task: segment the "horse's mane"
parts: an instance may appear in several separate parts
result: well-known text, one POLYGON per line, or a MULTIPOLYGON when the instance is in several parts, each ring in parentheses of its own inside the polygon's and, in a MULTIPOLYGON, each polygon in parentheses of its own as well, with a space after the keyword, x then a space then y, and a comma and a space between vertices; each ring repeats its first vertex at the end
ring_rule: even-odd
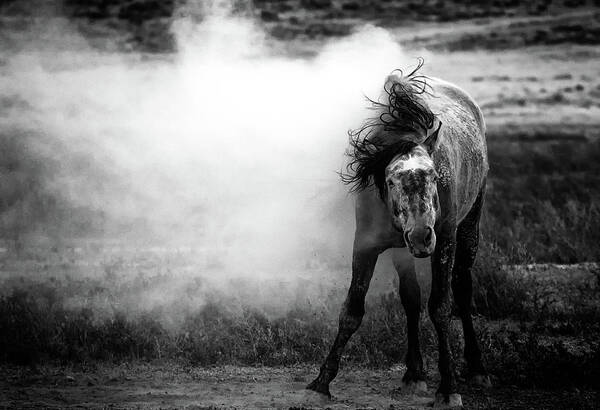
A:
POLYGON ((417 67, 410 73, 404 76, 402 70, 393 70, 399 72, 398 80, 387 81, 383 88, 388 100, 384 102, 369 100, 373 109, 383 111, 380 115, 365 122, 361 128, 349 131, 349 148, 346 153, 351 159, 346 168, 346 172, 341 174, 342 181, 346 184, 351 185, 351 191, 355 192, 363 190, 373 185, 377 187, 381 198, 385 198, 385 168, 395 156, 408 153, 417 145, 414 141, 394 138, 391 142, 387 141, 383 132, 400 135, 410 132, 425 133, 433 126, 435 117, 429 108, 422 103, 418 95, 428 93, 427 76, 417 75, 417 71, 423 66, 424 60, 420 58, 417 67))

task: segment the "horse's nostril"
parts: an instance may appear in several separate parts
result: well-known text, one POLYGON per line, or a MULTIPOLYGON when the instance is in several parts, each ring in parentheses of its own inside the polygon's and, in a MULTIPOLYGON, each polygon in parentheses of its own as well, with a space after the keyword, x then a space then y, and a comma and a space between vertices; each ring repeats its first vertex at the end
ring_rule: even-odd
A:
POLYGON ((426 246, 429 246, 431 243, 433 230, 430 227, 426 227, 427 231, 424 238, 424 242, 426 246))

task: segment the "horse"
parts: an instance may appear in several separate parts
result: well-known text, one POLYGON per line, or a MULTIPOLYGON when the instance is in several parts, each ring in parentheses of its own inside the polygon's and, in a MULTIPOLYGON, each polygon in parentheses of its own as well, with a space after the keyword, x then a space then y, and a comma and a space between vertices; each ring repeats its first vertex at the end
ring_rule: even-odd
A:
POLYGON ((402 379, 402 389, 413 393, 427 391, 419 340, 419 326, 421 310, 421 292, 414 268, 414 258, 430 257, 432 279, 428 310, 438 338, 440 383, 435 396, 434 407, 461 407, 463 402, 457 390, 455 367, 449 343, 449 325, 452 307, 451 288, 463 326, 465 342, 464 354, 472 382, 489 387, 489 377, 484 367, 471 316, 472 283, 471 272, 479 243, 479 225, 485 193, 488 166, 485 122, 480 108, 468 94, 457 86, 440 79, 418 74, 424 60, 420 60, 417 68, 407 75, 396 69, 386 78, 379 101, 370 100, 379 115, 366 122, 360 129, 350 132, 349 164, 341 179, 356 193, 355 211, 356 227, 353 246, 352 277, 347 296, 341 310, 337 335, 317 377, 306 388, 331 397, 329 385, 338 373, 340 358, 347 342, 360 325, 365 311, 365 299, 378 257, 383 251, 392 248, 392 258, 399 277, 399 293, 407 318, 407 338, 406 371, 402 379))

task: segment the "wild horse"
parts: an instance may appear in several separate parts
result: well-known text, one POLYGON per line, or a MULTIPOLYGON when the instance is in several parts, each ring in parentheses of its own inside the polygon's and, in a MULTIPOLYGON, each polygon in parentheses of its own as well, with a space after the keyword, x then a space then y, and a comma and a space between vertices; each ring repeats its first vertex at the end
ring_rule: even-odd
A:
MULTIPOLYGON (((449 340, 449 324, 452 307, 450 293, 451 287, 463 325, 465 341, 465 356, 472 379, 477 383, 487 385, 489 381, 482 360, 471 317, 472 282, 471 273, 479 242, 479 223, 484 196, 488 166, 484 119, 480 109, 470 96, 456 86, 442 80, 416 74, 423 64, 421 60, 419 66, 407 76, 395 71, 385 80, 383 97, 377 102, 372 101, 379 115, 359 129, 350 133, 349 166, 342 178, 356 190, 356 230, 354 239, 351 284, 339 318, 339 329, 331 350, 320 370, 319 376, 306 387, 330 396, 329 385, 337 373, 343 349, 363 320, 365 298, 378 256, 386 249, 407 247, 414 258, 431 257, 432 283, 428 309, 438 337, 440 382, 436 395, 435 406, 452 407, 463 405, 458 392, 449 340)), ((426 389, 422 358, 419 343, 419 326, 421 306, 421 293, 412 263, 407 267, 399 249, 393 249, 394 264, 399 275, 399 291, 407 318, 408 346, 406 360, 407 370, 403 378, 404 389, 414 390, 426 389)))

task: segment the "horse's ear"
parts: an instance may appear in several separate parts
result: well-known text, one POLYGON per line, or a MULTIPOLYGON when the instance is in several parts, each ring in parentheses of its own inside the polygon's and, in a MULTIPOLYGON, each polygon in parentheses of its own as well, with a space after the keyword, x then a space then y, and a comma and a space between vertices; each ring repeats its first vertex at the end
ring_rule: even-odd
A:
POLYGON ((433 126, 428 132, 426 138, 423 143, 425 147, 430 155, 435 151, 436 151, 439 145, 439 132, 443 123, 440 120, 436 118, 433 126))

